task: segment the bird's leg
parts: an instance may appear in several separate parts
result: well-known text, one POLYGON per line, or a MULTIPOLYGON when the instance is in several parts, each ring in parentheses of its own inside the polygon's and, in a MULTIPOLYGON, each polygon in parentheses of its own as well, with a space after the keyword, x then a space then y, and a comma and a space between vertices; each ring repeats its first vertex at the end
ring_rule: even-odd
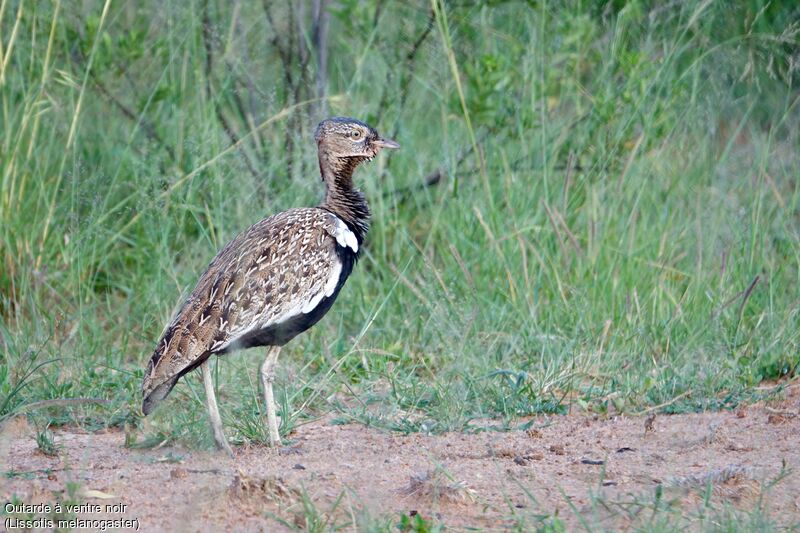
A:
POLYGON ((280 346, 273 346, 268 349, 267 355, 260 368, 260 373, 263 389, 264 399, 266 406, 267 419, 270 442, 270 446, 276 446, 280 444, 280 440, 276 410, 273 393, 273 384, 275 377, 275 366, 280 350, 280 346))
POLYGON ((222 423, 216 400, 210 365, 211 360, 209 357, 202 365, 202 373, 207 405, 215 442, 218 448, 226 451, 228 455, 233 456, 233 452, 224 435, 222 423))

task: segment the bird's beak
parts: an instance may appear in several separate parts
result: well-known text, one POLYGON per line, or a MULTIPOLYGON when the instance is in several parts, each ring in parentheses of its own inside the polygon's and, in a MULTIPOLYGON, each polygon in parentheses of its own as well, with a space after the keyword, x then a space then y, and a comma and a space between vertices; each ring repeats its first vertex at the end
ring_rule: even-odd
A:
POLYGON ((371 142, 373 145, 382 148, 386 148, 397 149, 401 146, 396 142, 389 139, 379 138, 371 142))

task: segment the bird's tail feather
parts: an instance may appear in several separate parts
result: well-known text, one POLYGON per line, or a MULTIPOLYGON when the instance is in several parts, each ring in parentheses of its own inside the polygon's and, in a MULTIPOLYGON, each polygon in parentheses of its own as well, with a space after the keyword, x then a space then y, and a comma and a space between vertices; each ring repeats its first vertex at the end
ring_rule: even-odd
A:
POLYGON ((143 398, 142 409, 145 416, 150 414, 155 408, 169 393, 175 385, 180 376, 176 376, 176 377, 163 383, 156 387, 143 398))

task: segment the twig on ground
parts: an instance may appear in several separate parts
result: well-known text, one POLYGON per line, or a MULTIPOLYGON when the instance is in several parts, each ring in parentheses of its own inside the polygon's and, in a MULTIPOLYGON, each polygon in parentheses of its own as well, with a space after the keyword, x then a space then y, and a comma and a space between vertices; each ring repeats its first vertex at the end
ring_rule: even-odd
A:
POLYGON ((657 410, 670 405, 688 395, 692 393, 691 389, 680 394, 665 402, 631 414, 631 416, 643 416, 657 410))

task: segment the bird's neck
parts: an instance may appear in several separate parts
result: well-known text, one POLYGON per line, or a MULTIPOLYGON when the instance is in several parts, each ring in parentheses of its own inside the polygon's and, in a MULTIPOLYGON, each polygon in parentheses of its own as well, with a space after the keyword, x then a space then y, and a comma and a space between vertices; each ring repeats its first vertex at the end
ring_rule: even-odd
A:
POLYGON ((321 207, 330 211, 344 221, 357 237, 358 243, 362 243, 369 229, 370 210, 363 194, 353 186, 352 176, 355 169, 365 158, 352 157, 342 158, 331 156, 320 150, 319 160, 321 176, 326 185, 326 196, 321 207))

